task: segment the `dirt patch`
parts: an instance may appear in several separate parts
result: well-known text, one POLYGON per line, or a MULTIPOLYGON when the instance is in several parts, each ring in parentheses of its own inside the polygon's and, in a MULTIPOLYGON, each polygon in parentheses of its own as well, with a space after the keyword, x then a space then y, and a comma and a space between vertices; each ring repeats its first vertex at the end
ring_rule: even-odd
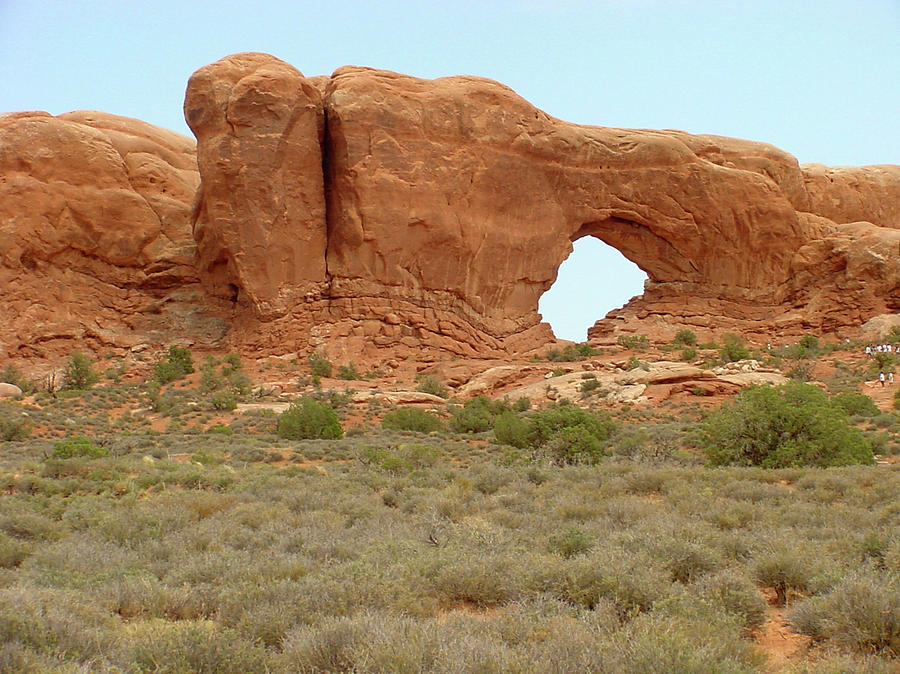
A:
POLYGON ((780 672, 805 654, 808 650, 809 642, 808 638, 794 631, 785 618, 788 608, 776 604, 776 592, 770 588, 765 588, 760 591, 768 603, 766 611, 765 621, 756 634, 755 639, 760 649, 768 659, 766 671, 775 673, 780 672))

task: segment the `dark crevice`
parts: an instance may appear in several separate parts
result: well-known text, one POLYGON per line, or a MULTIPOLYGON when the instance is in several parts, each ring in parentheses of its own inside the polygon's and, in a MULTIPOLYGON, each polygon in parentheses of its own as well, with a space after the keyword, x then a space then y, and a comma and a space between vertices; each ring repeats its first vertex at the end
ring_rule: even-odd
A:
POLYGON ((326 289, 324 293, 326 297, 330 295, 331 276, 328 263, 328 256, 331 237, 333 214, 331 203, 333 184, 331 153, 331 137, 328 116, 328 95, 327 91, 323 94, 322 105, 322 126, 320 134, 320 146, 323 183, 323 194, 325 213, 325 222, 326 234, 324 255, 325 259, 325 277, 326 289))

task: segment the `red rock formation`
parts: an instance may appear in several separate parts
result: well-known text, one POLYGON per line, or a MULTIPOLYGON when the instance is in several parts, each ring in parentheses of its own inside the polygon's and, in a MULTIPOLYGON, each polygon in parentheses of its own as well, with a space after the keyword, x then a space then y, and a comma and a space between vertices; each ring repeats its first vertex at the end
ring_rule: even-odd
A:
POLYGON ((309 292, 318 293, 325 281, 325 204, 322 171, 321 141, 323 112, 320 93, 294 67, 264 54, 239 54, 225 58, 196 72, 189 81, 184 107, 186 120, 198 139, 200 173, 211 177, 203 182, 194 232, 199 248, 201 270, 209 288, 220 297, 231 297, 238 289, 247 294, 251 306, 264 319, 285 315, 309 292))
POLYGON ((542 346, 553 338, 536 307, 578 238, 593 235, 618 249, 649 274, 645 294, 598 322, 590 333, 595 342, 613 341, 620 332, 640 332, 665 339, 684 326, 714 336, 728 329, 770 340, 804 331, 839 332, 879 314, 900 311, 900 166, 841 169, 799 165, 794 157, 767 144, 671 131, 627 130, 574 125, 551 118, 499 83, 469 76, 430 80, 348 66, 327 77, 306 78, 295 68, 266 54, 239 54, 202 68, 190 78, 184 112, 198 139, 197 161, 190 140, 142 123, 97 113, 73 113, 55 118, 40 112, 0 116, 0 279, 10 290, 0 301, 0 312, 16 329, 0 333, 7 353, 39 354, 48 340, 93 338, 97 343, 125 346, 152 338, 283 352, 325 346, 335 358, 368 360, 413 350, 419 359, 437 353, 496 358, 542 346), (196 160, 203 179, 197 197, 196 160))
POLYGON ((0 115, 0 287, 4 288, 0 302, 0 354, 25 357, 52 356, 85 342, 94 346, 130 346, 150 338, 173 342, 194 333, 208 340, 225 332, 223 322, 201 316, 210 303, 198 283, 194 260, 195 247, 190 227, 190 206, 199 182, 192 140, 139 121, 96 112, 79 112, 53 117, 41 111, 0 115))

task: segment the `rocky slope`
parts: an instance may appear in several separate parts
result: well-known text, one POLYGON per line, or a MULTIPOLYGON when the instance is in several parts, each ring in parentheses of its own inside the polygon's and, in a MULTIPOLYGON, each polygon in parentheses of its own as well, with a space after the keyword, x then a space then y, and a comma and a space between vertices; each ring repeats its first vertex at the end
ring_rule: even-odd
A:
POLYGON ((0 280, 6 289, 0 302, 0 351, 10 356, 43 356, 83 341, 95 348, 177 342, 271 352, 326 350, 334 357, 377 360, 414 351, 418 356, 502 357, 540 347, 553 339, 536 306, 579 237, 594 236, 617 248, 650 276, 644 294, 596 323, 590 334, 594 342, 610 342, 623 332, 639 332, 666 339, 683 326, 703 337, 731 330, 769 340, 805 332, 849 334, 865 320, 900 310, 900 166, 834 168, 799 164, 794 157, 767 144, 677 132, 579 126, 551 118, 497 82, 468 76, 427 80, 360 67, 342 67, 330 77, 308 77, 268 54, 238 54, 201 69, 188 82, 184 113, 199 143, 141 122, 98 113, 17 113, 0 116, 0 280))

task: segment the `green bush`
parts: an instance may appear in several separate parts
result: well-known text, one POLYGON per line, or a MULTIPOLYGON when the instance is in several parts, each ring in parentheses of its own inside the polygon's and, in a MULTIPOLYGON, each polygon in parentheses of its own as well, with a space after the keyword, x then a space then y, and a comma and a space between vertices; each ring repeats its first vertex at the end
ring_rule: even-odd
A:
POLYGON ((688 347, 682 349, 680 353, 680 360, 686 362, 690 362, 694 361, 697 357, 698 353, 695 348, 688 347))
POLYGON ((52 457, 56 459, 85 458, 98 458, 110 455, 109 450, 104 447, 96 445, 90 438, 83 436, 76 436, 56 442, 52 452, 52 457))
POLYGON ((234 391, 226 389, 222 389, 214 392, 209 399, 209 403, 214 410, 221 411, 231 411, 237 408, 237 398, 234 391))
POLYGON ((590 536, 580 529, 576 527, 569 527, 564 531, 550 537, 548 548, 550 552, 558 554, 567 559, 577 556, 590 550, 594 544, 590 536))
POLYGON ((578 344, 565 346, 562 350, 556 349, 551 349, 546 352, 545 359, 551 362, 574 362, 581 361, 598 354, 599 352, 587 343, 582 343, 578 344))
POLYGON ((338 366, 337 376, 338 379, 347 380, 358 380, 362 379, 362 375, 358 371, 354 363, 350 362, 349 364, 338 366))
POLYGON ((592 436, 601 441, 608 439, 615 425, 606 413, 592 413, 570 405, 557 405, 533 412, 530 417, 529 446, 538 447, 548 442, 561 430, 581 426, 592 436))
POLYGON ((617 344, 625 348, 641 351, 646 350, 649 346, 649 339, 644 335, 632 335, 630 336, 622 335, 617 338, 617 344))
POLYGON ((860 416, 871 417, 879 415, 881 411, 875 404, 871 397, 863 394, 848 392, 843 392, 832 397, 832 402, 843 410, 848 416, 860 416))
POLYGON ((498 443, 509 445, 520 449, 529 446, 529 434, 530 426, 527 420, 512 411, 506 411, 495 417, 493 429, 495 438, 498 443))
POLYGON ((29 394, 34 392, 36 388, 36 383, 32 380, 25 377, 13 364, 8 364, 0 373, 0 382, 10 383, 17 386, 22 390, 24 394, 29 394))
POLYGON ((154 379, 161 384, 167 384, 195 371, 193 361, 189 349, 173 346, 169 348, 167 356, 165 360, 161 360, 154 364, 154 379))
POLYGON ((733 402, 724 404, 707 418, 701 429, 701 444, 711 465, 726 465, 730 464, 776 468, 799 466, 823 467, 875 463, 871 445, 859 430, 850 425, 845 411, 831 400, 817 387, 796 381, 776 387, 761 386, 744 389, 733 402))
POLYGON ((63 388, 66 390, 83 391, 88 389, 99 380, 99 376, 93 371, 92 367, 93 361, 86 356, 78 352, 73 352, 64 370, 64 381, 63 388))
POLYGON ((593 464, 598 462, 604 454, 604 443, 587 427, 581 424, 570 427, 566 427, 559 430, 545 443, 541 446, 557 464, 593 464))
POLYGON ((438 416, 428 411, 409 407, 405 407, 386 413, 381 422, 382 427, 386 429, 416 431, 426 433, 440 431, 443 427, 443 422, 438 416))
POLYGON ((695 333, 688 329, 682 329, 677 332, 673 340, 673 345, 683 347, 692 347, 697 345, 698 341, 695 333))
POLYGON ((737 335, 728 333, 722 336, 723 347, 720 351, 720 357, 724 363, 739 361, 750 358, 750 352, 745 346, 743 340, 737 335))
POLYGON ((462 433, 478 433, 493 429, 495 416, 506 410, 509 406, 502 401, 494 402, 484 396, 479 396, 465 402, 463 406, 458 406, 453 409, 450 421, 450 428, 453 432, 462 433))
POLYGON ((316 352, 312 352, 308 358, 308 364, 313 375, 319 377, 331 377, 333 369, 332 363, 324 356, 316 352))
POLYGON ((19 441, 24 440, 30 436, 32 428, 30 423, 27 417, 20 415, 0 415, 0 441, 19 441))
POLYGON ((416 388, 417 391, 437 396, 445 399, 449 397, 449 390, 438 378, 433 375, 428 375, 422 378, 421 378, 416 388))
POLYGON ((308 396, 303 396, 292 403, 290 408, 279 416, 277 430, 278 436, 290 440, 311 439, 339 439, 344 435, 335 410, 327 405, 323 404, 308 396))

